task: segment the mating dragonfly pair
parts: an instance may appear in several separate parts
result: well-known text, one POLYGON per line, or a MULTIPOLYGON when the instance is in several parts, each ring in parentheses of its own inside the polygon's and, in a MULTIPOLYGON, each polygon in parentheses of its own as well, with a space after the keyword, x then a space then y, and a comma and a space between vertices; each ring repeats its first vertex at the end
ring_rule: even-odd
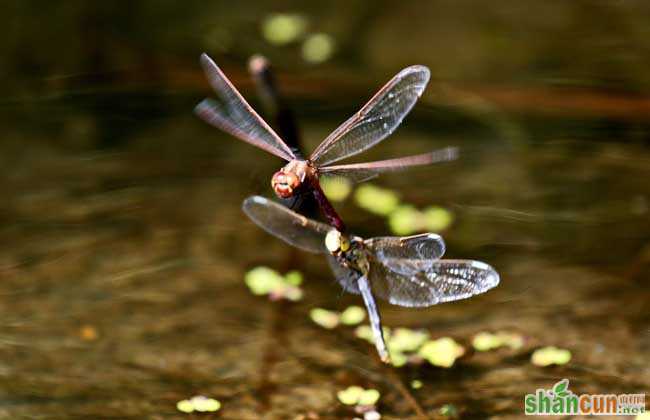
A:
POLYGON ((330 225, 309 219, 275 202, 259 196, 250 197, 243 202, 243 210, 251 220, 266 231, 292 245, 309 252, 325 254, 338 283, 348 292, 361 295, 367 309, 378 353, 383 361, 389 362, 389 355, 383 336, 380 316, 373 296, 377 296, 393 304, 406 307, 424 307, 465 298, 482 293, 498 285, 500 277, 493 268, 479 261, 441 259, 445 251, 445 243, 440 235, 429 233, 407 237, 380 237, 365 239, 346 233, 344 225, 322 192, 318 181, 321 175, 342 176, 357 182, 369 179, 383 172, 456 159, 456 149, 449 148, 418 155, 367 163, 336 165, 330 164, 365 151, 390 135, 399 125, 421 95, 429 79, 429 70, 423 66, 411 66, 401 71, 377 92, 359 111, 330 134, 306 160, 296 151, 291 149, 251 107, 211 59, 203 53, 201 62, 210 83, 221 101, 206 99, 197 106, 195 111, 201 119, 243 140, 290 162, 272 176, 271 186, 278 197, 288 198, 312 192, 330 225))

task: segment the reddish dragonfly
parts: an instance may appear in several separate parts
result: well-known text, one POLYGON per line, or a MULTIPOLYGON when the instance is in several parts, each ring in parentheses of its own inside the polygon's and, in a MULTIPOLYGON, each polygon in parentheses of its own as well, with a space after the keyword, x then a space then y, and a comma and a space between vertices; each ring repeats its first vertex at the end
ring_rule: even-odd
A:
POLYGON ((318 180, 321 175, 342 176, 356 182, 361 182, 374 177, 383 172, 399 170, 409 167, 456 159, 456 148, 447 148, 423 154, 372 162, 338 165, 331 164, 369 149, 389 136, 400 124, 422 93, 430 77, 429 69, 420 65, 411 66, 402 70, 385 85, 355 114, 335 130, 305 160, 297 150, 292 150, 255 111, 245 100, 210 57, 202 53, 201 62, 209 82, 218 95, 219 101, 205 99, 195 107, 195 113, 208 123, 223 130, 240 139, 288 161, 286 165, 273 175, 271 182, 274 191, 279 198, 293 197, 304 191, 312 191, 329 222, 340 231, 346 230, 342 222, 323 194, 318 180))

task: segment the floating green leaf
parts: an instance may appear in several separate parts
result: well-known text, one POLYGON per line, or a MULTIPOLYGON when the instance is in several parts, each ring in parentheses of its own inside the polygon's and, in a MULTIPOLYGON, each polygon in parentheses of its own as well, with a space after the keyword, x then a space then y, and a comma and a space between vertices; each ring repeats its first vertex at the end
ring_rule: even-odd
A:
POLYGON ((350 193, 352 189, 352 185, 350 181, 346 178, 340 177, 322 177, 320 180, 320 185, 323 191, 327 197, 330 201, 340 202, 346 199, 350 193))
POLYGON ((271 292, 280 288, 284 285, 284 279, 278 272, 267 267, 256 267, 245 274, 245 282, 254 295, 265 295, 271 293, 271 292))
POLYGON ((355 200, 358 206, 372 213, 382 216, 386 216, 395 211, 399 204, 399 196, 393 191, 375 186, 371 184, 363 184, 355 190, 355 200))
POLYGON ((392 333, 387 343, 388 347, 391 352, 414 352, 420 348, 429 338, 429 334, 424 331, 418 331, 406 328, 395 328, 392 333))
POLYGON ((453 214, 444 208, 433 206, 421 211, 410 205, 400 205, 395 211, 390 214, 388 222, 392 232, 398 235, 407 235, 422 231, 439 232, 448 228, 451 224, 453 220, 453 214))
POLYGON ((379 391, 372 389, 368 389, 363 391, 359 397, 357 405, 367 406, 371 406, 376 404, 380 397, 379 391))
POLYGON ((299 271, 293 270, 287 273, 284 277, 285 282, 290 285, 295 286, 299 286, 302 284, 303 278, 302 274, 299 271))
POLYGON ((412 389, 418 389, 422 388, 423 384, 424 383, 420 380, 416 379, 414 380, 412 380, 410 384, 412 389))
POLYGON ((362 339, 374 344, 373 332, 372 331, 371 327, 367 325, 360 325, 362 326, 358 326, 355 330, 355 336, 362 339))
POLYGON ((439 411, 441 415, 445 417, 456 418, 458 415, 458 411, 456 407, 452 404, 446 404, 441 407, 439 411))
POLYGON ((376 404, 380 397, 379 391, 372 389, 367 389, 357 386, 350 386, 344 390, 338 391, 337 396, 340 402, 346 405, 351 405, 372 406, 376 404))
POLYGON ((337 396, 340 402, 346 405, 356 405, 364 391, 363 387, 355 386, 350 386, 344 390, 338 391, 337 396))
POLYGON ((404 353, 399 351, 391 350, 389 351, 390 359, 390 364, 391 364, 396 367, 401 367, 407 364, 409 359, 408 360, 408 356, 404 353))
POLYGON ((409 235, 419 230, 421 223, 420 224, 421 213, 411 205, 400 205, 395 211, 391 213, 388 220, 389 226, 392 232, 397 235, 409 235))
POLYGON ((418 354, 423 358, 433 365, 447 368, 452 366, 457 358, 461 356, 465 353, 465 349, 451 338, 447 337, 428 341, 419 349, 418 354))
POLYGON ((447 210, 441 207, 433 206, 428 208, 423 211, 424 219, 424 223, 427 231, 435 232, 439 232, 444 230, 448 228, 453 221, 453 214, 447 210))
POLYGON ((177 409, 178 410, 184 413, 191 413, 194 411, 194 407, 191 401, 187 400, 180 400, 182 401, 178 401, 176 405, 177 409))
POLYGON ((312 63, 319 63, 327 61, 332 55, 334 53, 335 47, 334 41, 330 35, 323 33, 315 33, 317 34, 310 35, 304 42, 302 46, 302 56, 305 61, 312 63))
POLYGON ((356 325, 360 323, 364 320, 366 315, 366 311, 362 307, 358 306, 350 306, 343 311, 340 316, 340 320, 342 324, 347 325, 356 325))
POLYGON ((310 316, 311 320, 320 326, 327 329, 332 329, 336 328, 339 324, 340 319, 340 315, 336 312, 327 310, 322 308, 314 308, 310 310, 310 316))
POLYGON ((177 402, 176 406, 178 410, 184 413, 201 412, 215 412, 221 409, 221 402, 215 399, 204 397, 206 396, 195 396, 188 400, 184 400, 177 402))
POLYGON ((522 336, 518 334, 505 332, 498 332, 494 334, 487 332, 482 332, 473 337, 472 343, 473 347, 478 351, 487 351, 502 347, 509 347, 514 350, 517 350, 522 347, 524 341, 522 336))
POLYGON ((265 39, 270 43, 276 45, 285 45, 294 41, 303 36, 307 27, 307 21, 304 16, 297 14, 271 14, 262 22, 262 33, 265 39))
POLYGON ((531 357, 531 361, 533 364, 538 366, 561 365, 568 363, 571 359, 571 353, 568 349, 563 349, 552 346, 549 346, 538 349, 534 351, 531 357))
POLYGON ((293 302, 300 301, 303 297, 303 291, 299 288, 290 286, 281 291, 281 292, 280 296, 289 300, 293 302))
MULTIPOLYGON (((374 345, 375 343, 373 331, 369 325, 360 325, 355 330, 355 336, 364 340, 368 341, 369 343, 374 345)), ((385 340, 390 340, 391 331, 389 327, 384 326, 382 329, 385 340)))
POLYGON ((302 281, 302 275, 296 271, 292 271, 283 276, 276 271, 266 267, 256 267, 245 274, 245 282, 253 294, 258 295, 269 295, 272 300, 285 299, 292 301, 297 301, 303 298, 303 292, 298 286, 302 281))

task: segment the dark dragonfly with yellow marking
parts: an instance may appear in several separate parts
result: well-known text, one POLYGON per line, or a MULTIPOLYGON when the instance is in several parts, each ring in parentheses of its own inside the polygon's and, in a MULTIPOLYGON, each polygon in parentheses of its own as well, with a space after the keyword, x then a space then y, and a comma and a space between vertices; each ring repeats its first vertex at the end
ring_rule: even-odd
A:
POLYGON ((400 170, 409 167, 453 160, 457 154, 456 148, 450 147, 423 154, 372 162, 338 165, 331 164, 360 153, 374 146, 392 134, 413 107, 427 85, 430 75, 429 69, 420 65, 411 66, 402 70, 387 83, 356 113, 330 134, 306 159, 296 150, 289 147, 246 101, 215 63, 204 53, 201 62, 209 82, 217 94, 219 100, 205 99, 196 106, 195 111, 198 116, 208 123, 223 130, 236 137, 283 159, 288 163, 273 175, 271 182, 274 191, 279 198, 290 198, 305 192, 311 192, 319 203, 321 209, 331 225, 344 232, 345 226, 323 194, 319 182, 319 176, 341 176, 360 183, 374 177, 383 172, 400 170))
POLYGON ((268 232, 294 246, 309 252, 327 254, 329 263, 337 280, 348 293, 361 294, 368 312, 378 353, 383 361, 388 362, 389 356, 383 336, 380 316, 373 296, 377 296, 393 304, 406 307, 426 307, 439 303, 463 299, 485 292, 499 284, 499 274, 490 266, 480 261, 441 259, 445 251, 445 243, 440 235, 428 233, 406 237, 378 237, 366 239, 351 235, 346 235, 326 224, 309 219, 271 200, 258 196, 251 196, 243 202, 243 210, 253 222, 268 232))

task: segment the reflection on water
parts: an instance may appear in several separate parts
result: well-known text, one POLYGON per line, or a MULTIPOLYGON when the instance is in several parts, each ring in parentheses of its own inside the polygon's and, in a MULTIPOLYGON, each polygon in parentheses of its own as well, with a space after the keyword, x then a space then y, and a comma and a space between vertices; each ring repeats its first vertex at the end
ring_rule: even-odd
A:
MULTIPOLYGON (((520 416, 524 394, 568 377, 580 393, 641 392, 648 389, 648 263, 650 259, 648 118, 645 6, 628 2, 592 5, 587 11, 570 3, 537 5, 534 13, 515 2, 491 7, 440 2, 404 4, 387 10, 357 6, 294 11, 307 19, 307 34, 325 33, 335 40, 335 54, 321 65, 305 63, 300 55, 305 36, 281 48, 264 42, 260 27, 272 9, 189 4, 180 11, 170 5, 54 7, 14 5, 10 14, 24 25, 9 24, 1 45, 6 53, 0 162, 2 174, 0 277, 0 364, 1 414, 9 418, 22 416, 143 418, 182 416, 175 404, 199 394, 218 399, 223 418, 353 417, 336 395, 351 385, 381 391, 378 412, 398 419, 423 413, 439 417, 441 407, 453 407, 461 417, 520 416), (362 302, 340 290, 321 257, 298 253, 254 226, 240 213, 241 200, 252 194, 272 195, 268 179, 281 162, 199 122, 190 111, 208 91, 196 59, 203 48, 218 56, 248 97, 254 97, 245 69, 245 58, 257 51, 268 55, 278 68, 281 83, 298 115, 308 151, 368 98, 381 82, 405 65, 417 62, 431 66, 435 81, 394 137, 363 155, 363 160, 383 159, 449 146, 460 147, 458 161, 378 178, 372 185, 398 192, 400 201, 419 211, 434 206, 450 212, 452 221, 443 231, 450 257, 488 261, 503 277, 499 288, 466 301, 413 310, 381 304, 385 326, 427 331, 433 339, 451 337, 468 351, 449 368, 422 365, 390 370, 377 363, 372 346, 356 337, 352 327, 325 330, 312 322, 309 313, 315 307, 339 311, 362 302), (303 273, 301 301, 273 302, 249 292, 244 275, 256 266, 303 273), (479 351, 472 346, 476 334, 506 332, 522 337, 522 347, 479 351), (550 345, 569 350, 572 358, 567 365, 542 368, 530 362, 534 350, 550 345)), ((356 190, 335 205, 351 230, 366 238, 390 233, 387 218, 361 209, 355 201, 356 190)))

